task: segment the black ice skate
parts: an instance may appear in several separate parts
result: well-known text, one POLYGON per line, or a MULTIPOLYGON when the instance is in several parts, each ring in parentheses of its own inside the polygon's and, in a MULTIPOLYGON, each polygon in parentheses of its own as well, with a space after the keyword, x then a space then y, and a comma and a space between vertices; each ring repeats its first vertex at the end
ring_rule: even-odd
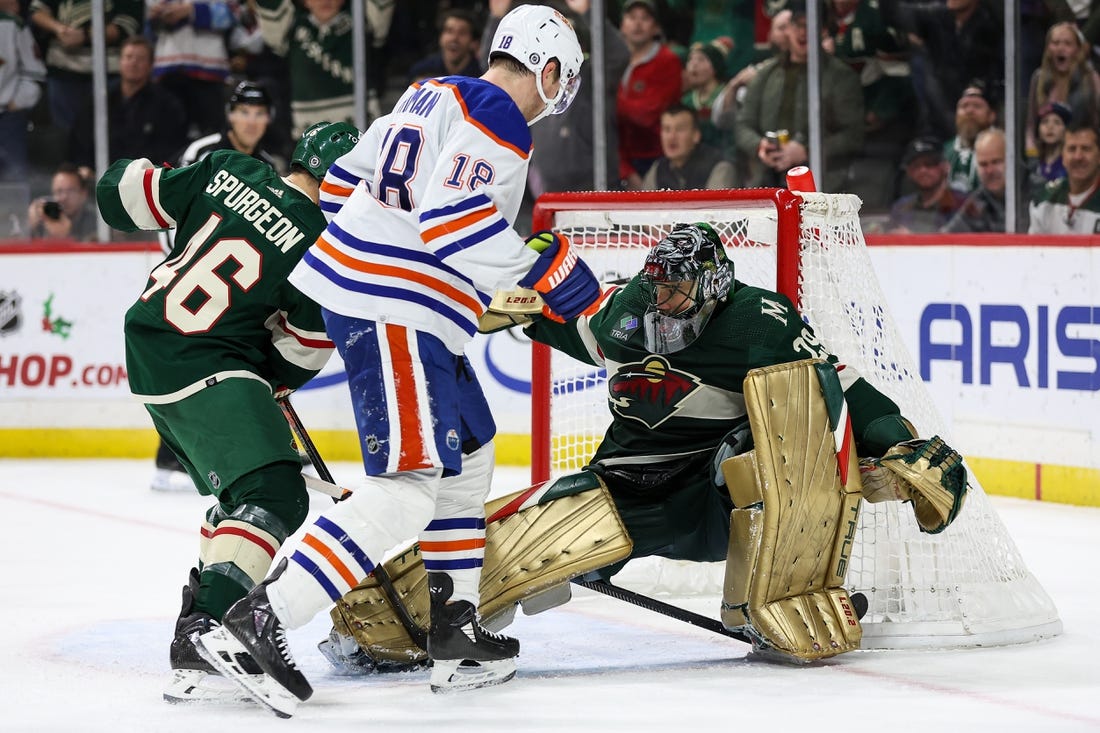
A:
MULTIPOLYGON (((200 655, 195 646, 195 637, 218 627, 217 623, 210 615, 194 611, 194 600, 199 586, 199 571, 193 567, 190 572, 188 585, 183 588, 183 598, 181 611, 176 623, 175 632, 169 651, 172 679, 162 697, 169 703, 204 701, 244 701, 250 699, 238 686, 220 678, 218 671, 200 655)), ((259 667, 251 666, 253 674, 261 674, 259 667)))
POLYGON ((197 647, 201 655, 222 673, 246 689, 256 700, 270 709, 279 717, 288 718, 293 714, 299 700, 304 701, 312 695, 312 688, 293 660, 287 644, 286 631, 272 610, 266 587, 281 575, 288 565, 284 557, 271 576, 228 610, 222 620, 222 626, 199 637, 197 647), (248 670, 252 664, 258 665, 264 674, 258 676, 250 674, 248 670))
POLYGON ((448 602, 453 593, 453 580, 445 573, 428 573, 431 625, 428 637, 428 652, 433 664, 431 679, 431 690, 438 693, 472 689, 505 683, 515 676, 515 658, 519 652, 519 640, 491 632, 481 625, 474 605, 467 601, 448 602))

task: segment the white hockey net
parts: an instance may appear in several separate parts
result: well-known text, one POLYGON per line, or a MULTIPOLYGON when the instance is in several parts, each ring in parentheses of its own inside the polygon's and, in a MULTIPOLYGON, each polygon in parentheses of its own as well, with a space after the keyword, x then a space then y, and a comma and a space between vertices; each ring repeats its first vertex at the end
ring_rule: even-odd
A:
MULTIPOLYGON (((897 331, 876 278, 858 220, 859 198, 850 195, 802 194, 802 201, 785 191, 759 189, 748 191, 627 194, 564 194, 540 199, 534 228, 549 227, 568 234, 581 255, 606 282, 638 272, 648 247, 681 222, 707 221, 717 228, 733 259, 737 280, 780 290, 795 301, 826 347, 896 401, 922 436, 945 435, 944 425, 897 331)), ((971 490, 959 518, 939 536, 920 533, 908 504, 864 502, 847 580, 847 590, 866 594, 870 608, 864 619, 864 648, 942 648, 1019 643, 1058 634, 1062 626, 1052 601, 1027 568, 972 471, 971 490)), ((534 385, 533 463, 535 479, 579 470, 593 453, 610 420, 603 375, 591 367, 536 346, 534 385)), ((721 596, 722 564, 677 563, 649 558, 632 562, 615 580, 648 594, 721 596)))

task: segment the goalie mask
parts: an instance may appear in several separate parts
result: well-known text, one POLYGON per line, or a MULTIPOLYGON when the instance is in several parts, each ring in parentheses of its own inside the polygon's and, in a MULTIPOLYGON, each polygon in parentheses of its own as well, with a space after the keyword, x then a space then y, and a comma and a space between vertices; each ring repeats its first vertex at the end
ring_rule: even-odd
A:
POLYGON ((678 224, 671 233, 652 248, 648 255, 641 274, 642 285, 648 290, 649 304, 644 319, 645 347, 653 354, 671 354, 686 348, 699 337, 718 304, 727 297, 733 280, 733 267, 716 232, 708 223, 678 224))
POLYGON ((519 62, 535 75, 536 88, 545 106, 543 111, 528 122, 529 126, 550 114, 561 114, 570 106, 580 86, 580 71, 583 60, 583 54, 576 34, 570 22, 559 12, 549 7, 536 5, 521 5, 509 12, 501 21, 494 35, 489 55, 490 62, 497 55, 507 55, 519 62), (560 86, 554 98, 548 97, 542 83, 542 71, 551 60, 558 60, 560 86))

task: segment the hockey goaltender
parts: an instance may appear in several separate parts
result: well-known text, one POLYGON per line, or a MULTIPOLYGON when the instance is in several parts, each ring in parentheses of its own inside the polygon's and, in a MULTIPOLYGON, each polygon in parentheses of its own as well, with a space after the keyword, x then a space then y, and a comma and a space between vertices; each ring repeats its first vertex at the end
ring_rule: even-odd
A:
MULTIPOLYGON (((567 601, 571 578, 610 578, 628 559, 652 555, 695 561, 727 561, 721 624, 750 640, 758 651, 798 662, 826 658, 860 647, 860 616, 842 585, 861 500, 910 502, 921 531, 938 534, 956 518, 966 497, 967 475, 960 456, 939 438, 921 439, 893 402, 825 348, 784 295, 739 282, 715 231, 705 223, 679 225, 650 251, 643 269, 625 285, 607 291, 598 312, 563 323, 541 316, 541 303, 529 292, 500 293, 481 320, 483 332, 523 325, 528 336, 608 372, 608 403, 614 419, 589 464, 583 471, 490 502, 480 610, 488 627, 498 629, 510 622, 517 602, 530 614, 567 601)), ((384 564, 394 585, 384 590, 372 575, 341 598, 331 612, 335 627, 319 648, 343 671, 372 672, 425 663, 426 653, 411 638, 428 619, 428 586, 416 544, 384 564)))

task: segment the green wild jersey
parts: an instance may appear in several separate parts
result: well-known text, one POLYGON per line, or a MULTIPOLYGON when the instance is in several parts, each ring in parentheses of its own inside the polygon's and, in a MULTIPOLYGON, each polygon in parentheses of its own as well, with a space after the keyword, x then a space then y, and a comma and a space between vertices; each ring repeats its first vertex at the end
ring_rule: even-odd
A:
POLYGON ((332 352, 317 305, 286 282, 287 276, 327 224, 319 207, 302 191, 261 161, 235 151, 216 151, 197 163, 177 169, 155 167, 146 159, 121 159, 112 164, 97 184, 97 201, 107 224, 122 231, 176 229, 172 252, 151 273, 145 289, 126 315, 125 324, 128 375, 132 392, 148 403, 175 402, 225 378, 239 377, 263 380, 274 386, 299 387, 317 373, 332 352))
MULTIPOLYGON (((639 463, 715 448, 726 433, 747 421, 742 382, 751 369, 809 358, 821 358, 837 365, 837 357, 829 353, 784 295, 735 282, 727 302, 719 304, 699 338, 678 353, 653 355, 644 346, 643 319, 649 301, 638 276, 608 297, 596 314, 560 324, 543 318, 524 329, 529 336, 589 364, 606 368, 609 407, 614 418, 593 460, 637 458, 639 463)), ((899 413, 896 405, 849 368, 839 368, 860 455, 881 455, 889 445, 859 445, 866 426, 880 416, 899 413)))
POLYGON ((1047 184, 1039 190, 1030 205, 1030 218, 1029 233, 1054 234, 1100 234, 1100 186, 1095 185, 1080 196, 1070 197, 1068 179, 1060 178, 1047 184))

